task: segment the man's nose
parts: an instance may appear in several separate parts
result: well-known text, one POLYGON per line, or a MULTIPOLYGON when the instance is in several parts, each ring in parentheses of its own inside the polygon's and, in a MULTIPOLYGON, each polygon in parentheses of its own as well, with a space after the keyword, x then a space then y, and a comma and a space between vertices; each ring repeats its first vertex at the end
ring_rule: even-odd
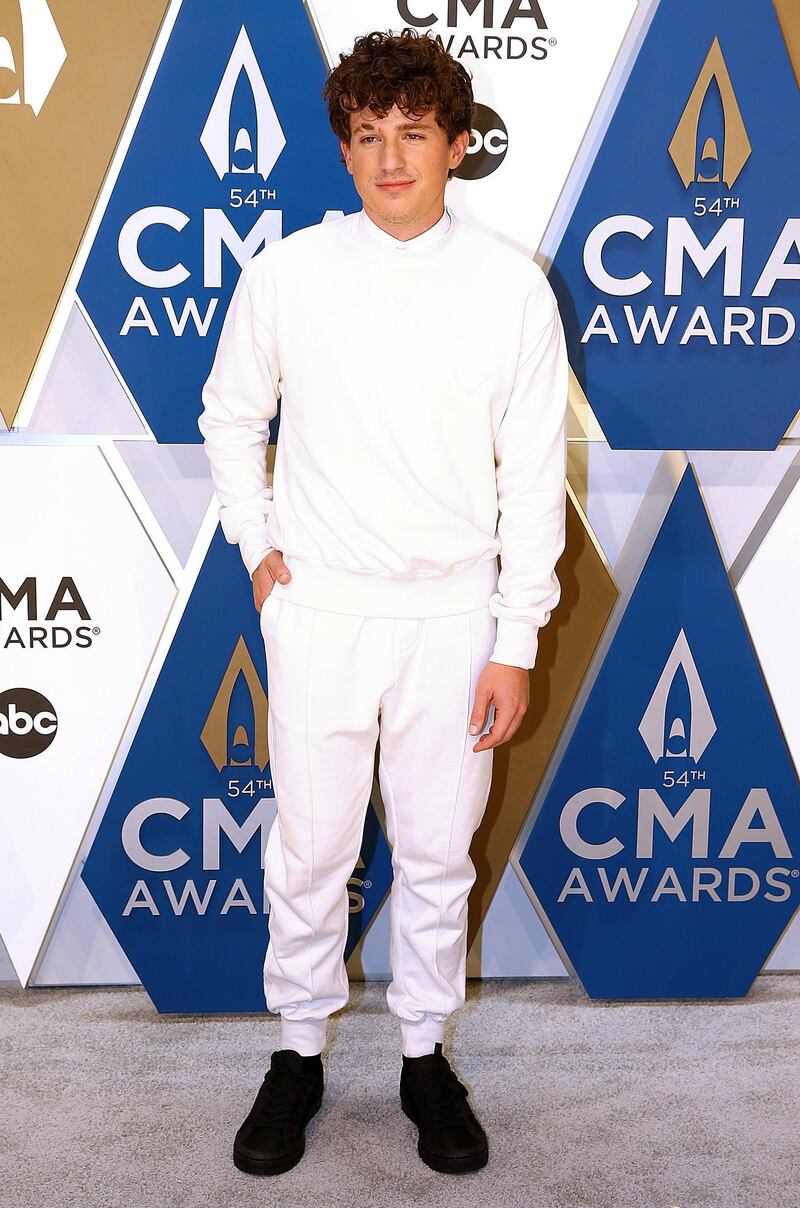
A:
POLYGON ((402 177, 404 166, 403 152, 402 147, 391 140, 384 139, 381 148, 380 164, 383 171, 400 178, 402 177))

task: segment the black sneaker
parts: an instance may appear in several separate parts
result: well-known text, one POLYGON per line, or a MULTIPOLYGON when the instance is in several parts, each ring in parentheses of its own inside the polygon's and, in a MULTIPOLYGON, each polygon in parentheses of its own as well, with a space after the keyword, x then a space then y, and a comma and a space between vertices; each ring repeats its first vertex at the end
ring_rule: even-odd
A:
POLYGON ((233 1150, 233 1160, 238 1169, 252 1174, 273 1175, 287 1171, 301 1160, 305 1147, 304 1127, 320 1107, 324 1089, 323 1070, 320 1056, 302 1056, 292 1048, 272 1052, 270 1069, 266 1074, 250 1112, 236 1134, 233 1150))
POLYGON ((436 1043, 434 1053, 414 1058, 404 1056, 400 1082, 400 1094, 403 1111, 419 1128, 418 1152, 423 1161, 434 1170, 445 1173, 458 1173, 476 1170, 488 1162, 488 1143, 486 1135, 467 1101, 468 1091, 458 1079, 443 1054, 441 1043, 436 1043))

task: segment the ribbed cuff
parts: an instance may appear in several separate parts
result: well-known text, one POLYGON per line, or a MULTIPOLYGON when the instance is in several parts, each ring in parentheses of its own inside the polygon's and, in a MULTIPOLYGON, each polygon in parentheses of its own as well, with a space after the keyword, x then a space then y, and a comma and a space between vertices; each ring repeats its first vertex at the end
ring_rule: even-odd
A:
POLYGON ((430 1017, 425 1017, 419 1021, 400 1020, 402 1048, 402 1054, 409 1057, 417 1057, 433 1053, 435 1044, 444 1041, 444 1021, 440 1021, 430 1017))
POLYGON ((531 622, 498 618, 495 646, 489 658, 492 662, 529 669, 534 668, 538 647, 538 627, 531 622))
POLYGON ((246 525, 240 534, 238 543, 241 556, 245 566, 251 578, 265 556, 274 548, 266 535, 266 522, 262 523, 253 523, 246 525))
POLYGON ((327 1033, 327 1018, 317 1019, 291 1020, 281 1016, 281 1049, 293 1049, 303 1056, 311 1056, 320 1054, 325 1046, 327 1033))

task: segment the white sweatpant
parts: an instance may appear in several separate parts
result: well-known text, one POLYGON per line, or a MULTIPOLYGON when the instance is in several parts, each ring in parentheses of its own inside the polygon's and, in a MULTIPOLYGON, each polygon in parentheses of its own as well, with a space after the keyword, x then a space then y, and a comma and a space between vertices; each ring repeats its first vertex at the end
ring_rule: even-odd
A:
POLYGON ((349 919, 348 881, 357 865, 372 784, 377 740, 380 735, 379 779, 394 873, 390 905, 390 980, 386 1005, 400 1021, 402 1052, 411 1057, 428 1052, 443 1038, 444 1019, 465 1002, 467 899, 476 876, 468 847, 485 811, 492 775, 493 750, 472 751, 478 737, 467 732, 476 684, 494 646, 497 622, 487 607, 443 617, 412 619, 353 615, 293 604, 274 587, 262 607, 261 622, 268 666, 268 742, 277 813, 267 839, 264 866, 270 937, 263 967, 267 1009, 281 1014, 281 1046, 307 1054, 319 1053, 325 1045, 327 1016, 347 1004, 350 987, 343 958, 349 919))

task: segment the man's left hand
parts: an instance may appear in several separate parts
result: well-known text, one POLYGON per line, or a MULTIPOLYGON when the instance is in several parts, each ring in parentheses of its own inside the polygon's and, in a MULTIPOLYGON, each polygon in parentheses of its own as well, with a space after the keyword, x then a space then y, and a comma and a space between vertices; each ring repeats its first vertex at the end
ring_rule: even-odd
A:
POLYGON ((495 715, 493 723, 489 731, 481 737, 472 749, 476 752, 497 746, 511 738, 518 728, 528 708, 530 701, 529 670, 489 661, 481 672, 476 688, 473 708, 469 723, 470 728, 476 726, 475 733, 480 733, 486 722, 489 705, 494 704, 495 715))

